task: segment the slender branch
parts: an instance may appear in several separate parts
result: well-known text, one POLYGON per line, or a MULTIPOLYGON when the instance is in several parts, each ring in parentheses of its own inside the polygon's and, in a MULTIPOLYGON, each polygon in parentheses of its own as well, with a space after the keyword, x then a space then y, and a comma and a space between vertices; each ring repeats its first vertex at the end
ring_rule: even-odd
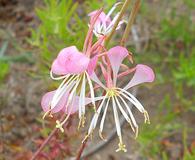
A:
POLYGON ((87 137, 83 143, 82 143, 78 153, 75 160, 80 160, 81 158, 81 156, 86 146, 88 139, 87 137))
POLYGON ((129 33, 131 29, 133 23, 137 13, 140 7, 141 1, 142 0, 136 0, 136 1, 132 10, 130 14, 128 22, 122 38, 121 41, 121 46, 125 46, 125 44, 129 35, 129 33))
POLYGON ((119 23, 126 10, 129 5, 131 1, 132 0, 126 0, 123 5, 120 12, 118 17, 115 23, 111 32, 107 38, 106 41, 106 46, 108 44, 114 34, 119 23))
MULTIPOLYGON (((36 157, 37 159, 37 157, 44 148, 55 134, 56 133, 58 129, 56 128, 55 127, 47 138, 46 140, 45 138, 45 140, 41 145, 38 150, 34 153, 30 160, 35 160, 36 157)), ((63 115, 60 120, 61 122, 65 117, 66 115, 63 115)))

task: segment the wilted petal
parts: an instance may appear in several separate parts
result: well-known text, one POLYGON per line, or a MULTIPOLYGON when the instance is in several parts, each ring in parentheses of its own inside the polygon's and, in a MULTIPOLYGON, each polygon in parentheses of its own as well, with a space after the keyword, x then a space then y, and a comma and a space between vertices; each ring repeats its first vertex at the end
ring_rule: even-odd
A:
POLYGON ((59 62, 57 60, 56 58, 52 64, 51 70, 54 74, 59 75, 63 75, 67 74, 67 69, 66 71, 65 66, 59 64, 59 62))
MULTIPOLYGON (((50 104, 56 91, 55 89, 54 91, 52 91, 47 93, 42 97, 41 104, 43 111, 45 112, 49 111, 51 107, 50 108, 50 104)), ((68 97, 68 95, 69 94, 65 93, 54 108, 50 111, 53 113, 56 113, 62 110, 66 105, 68 97)))
POLYGON ((138 64, 136 67, 136 69, 133 77, 129 83, 128 83, 124 89, 126 90, 136 85, 147 82, 153 82, 155 78, 155 76, 153 70, 148 66, 142 64, 138 64))
POLYGON ((111 48, 108 52, 108 57, 110 61, 112 69, 113 69, 113 73, 115 84, 116 82, 116 78, 121 64, 124 59, 125 58, 126 58, 128 54, 128 50, 126 48, 119 46, 118 46, 111 48))

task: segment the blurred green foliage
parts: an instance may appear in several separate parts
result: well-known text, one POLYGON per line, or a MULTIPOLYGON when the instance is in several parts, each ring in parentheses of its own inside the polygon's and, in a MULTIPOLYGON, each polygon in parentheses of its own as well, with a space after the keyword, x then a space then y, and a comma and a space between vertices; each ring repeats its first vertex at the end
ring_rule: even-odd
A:
POLYGON ((2 45, 2 47, 0 49, 0 82, 2 82, 2 81, 9 72, 9 64, 8 63, 3 61, 5 52, 6 52, 8 45, 8 41, 5 41, 2 45))
POLYGON ((174 83, 179 84, 185 84, 189 87, 191 87, 195 88, 195 47, 194 50, 188 55, 186 55, 182 53, 180 55, 178 64, 176 70, 173 71, 173 72, 176 82, 174 83))
POLYGON ((44 6, 40 8, 36 8, 36 14, 40 21, 39 27, 35 30, 32 29, 32 38, 28 40, 32 45, 37 47, 39 50, 39 55, 38 62, 40 62, 40 67, 43 71, 48 71, 48 67, 50 67, 51 63, 59 52, 62 49, 69 46, 74 45, 80 50, 82 50, 86 34, 88 29, 87 20, 87 14, 92 11, 99 8, 104 4, 106 9, 107 8, 114 4, 112 0, 104 0, 101 2, 94 0, 86 0, 84 5, 80 5, 76 2, 72 2, 72 0, 44 0, 44 6), (84 11, 88 13, 79 12, 79 10, 84 11), (80 16, 81 17, 86 17, 81 20, 80 16), (80 8, 84 7, 84 9, 80 8), (46 70, 45 69, 46 66, 46 70))
POLYGON ((38 47, 40 55, 39 60, 43 64, 47 66, 48 67, 50 66, 51 62, 56 56, 61 49, 68 46, 75 45, 80 49, 82 49, 82 45, 84 41, 85 35, 87 30, 87 26, 84 20, 81 20, 78 14, 77 13, 78 4, 77 3, 73 3, 72 0, 63 0, 59 1, 53 0, 45 0, 44 7, 38 8, 36 9, 36 13, 41 22, 37 30, 32 30, 32 37, 29 41, 32 45, 38 47))
MULTIPOLYGON (((135 57, 136 62, 149 63, 153 64, 156 74, 156 84, 167 85, 169 83, 172 89, 171 93, 167 93, 151 120, 150 126, 145 125, 141 127, 140 135, 138 136, 138 140, 140 148, 139 153, 141 153, 143 159, 158 159, 169 160, 170 158, 168 153, 162 146, 162 140, 165 138, 169 138, 173 132, 181 133, 181 129, 183 128, 184 124, 177 122, 182 120, 175 112, 173 108, 178 105, 182 107, 183 112, 195 112, 195 97, 193 93, 195 88, 195 51, 194 47, 195 41, 195 25, 193 17, 194 13, 195 4, 193 0, 174 0, 172 1, 161 1, 162 9, 151 8, 151 4, 144 1, 142 1, 142 6, 140 14, 142 19, 146 19, 149 24, 155 24, 151 30, 151 31, 155 36, 147 48, 143 52, 143 54, 136 54, 135 57), (163 8, 165 6, 167 6, 167 10, 163 8), (173 100, 176 99, 176 102, 173 100)), ((195 160, 195 155, 194 151, 190 152, 188 147, 190 143, 185 136, 183 142, 184 152, 181 159, 186 160, 195 160)))
POLYGON ((172 42, 175 44, 176 41, 180 41, 186 47, 187 47, 192 44, 195 43, 195 37, 193 36, 195 33, 195 24, 193 24, 193 20, 190 17, 190 13, 183 12, 186 14, 178 15, 177 16, 176 11, 173 10, 170 16, 166 17, 162 20, 161 26, 161 30, 160 37, 166 40, 171 40, 169 41, 170 43, 172 42), (185 18, 188 17, 190 18, 185 18))
POLYGON ((0 62, 0 83, 2 81, 9 72, 9 64, 5 62, 0 62))
POLYGON ((164 137, 168 137, 169 136, 174 132, 180 129, 182 125, 182 124, 173 123, 176 119, 177 114, 173 111, 172 103, 169 95, 167 95, 158 107, 157 112, 154 117, 152 117, 150 125, 144 125, 141 127, 140 134, 137 139, 138 140, 140 152, 145 156, 148 157, 155 159, 158 159, 159 155, 161 157, 163 157, 164 151, 162 150, 161 143, 164 137), (162 115, 167 115, 165 116, 160 116, 162 115))

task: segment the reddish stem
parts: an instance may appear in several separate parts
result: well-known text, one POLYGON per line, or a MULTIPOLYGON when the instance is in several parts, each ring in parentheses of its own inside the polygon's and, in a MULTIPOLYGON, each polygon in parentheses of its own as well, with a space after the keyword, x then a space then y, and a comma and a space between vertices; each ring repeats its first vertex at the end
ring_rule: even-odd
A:
POLYGON ((38 150, 34 153, 30 160, 35 160, 35 159, 40 153, 46 145, 51 139, 55 134, 57 130, 57 128, 55 128, 50 134, 47 138, 41 145, 38 150))
POLYGON ((136 68, 134 67, 135 68, 131 68, 119 74, 117 77, 120 78, 129 74, 135 71, 136 68))
POLYGON ((80 160, 82 154, 86 146, 88 139, 87 137, 86 139, 81 145, 75 160, 80 160))
MULTIPOLYGON (((45 140, 41 145, 38 150, 34 153, 30 160, 35 160, 36 157, 37 159, 37 157, 44 148, 55 134, 56 133, 58 129, 56 128, 55 127, 47 138, 46 140, 45 138, 45 140)), ((61 121, 67 116, 65 115, 63 115, 60 120, 61 121)))
POLYGON ((93 17, 91 22, 90 27, 89 29, 84 43, 83 52, 86 53, 89 48, 90 47, 91 47, 92 40, 93 30, 95 23, 97 20, 102 11, 102 9, 98 10, 100 11, 97 11, 96 15, 93 17))

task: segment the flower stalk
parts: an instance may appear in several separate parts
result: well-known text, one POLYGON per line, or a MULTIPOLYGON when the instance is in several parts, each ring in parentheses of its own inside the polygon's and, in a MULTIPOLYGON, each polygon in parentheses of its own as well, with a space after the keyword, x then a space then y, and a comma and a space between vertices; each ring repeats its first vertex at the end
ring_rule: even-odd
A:
POLYGON ((135 19, 137 13, 140 7, 141 1, 142 0, 136 0, 136 1, 132 10, 129 17, 128 22, 126 27, 122 38, 120 44, 121 46, 125 46, 125 44, 129 35, 130 31, 135 19))
POLYGON ((123 5, 120 12, 118 17, 115 23, 111 32, 107 38, 106 40, 106 44, 107 46, 109 42, 113 36, 120 21, 125 13, 126 10, 131 2, 131 0, 126 0, 123 5))

